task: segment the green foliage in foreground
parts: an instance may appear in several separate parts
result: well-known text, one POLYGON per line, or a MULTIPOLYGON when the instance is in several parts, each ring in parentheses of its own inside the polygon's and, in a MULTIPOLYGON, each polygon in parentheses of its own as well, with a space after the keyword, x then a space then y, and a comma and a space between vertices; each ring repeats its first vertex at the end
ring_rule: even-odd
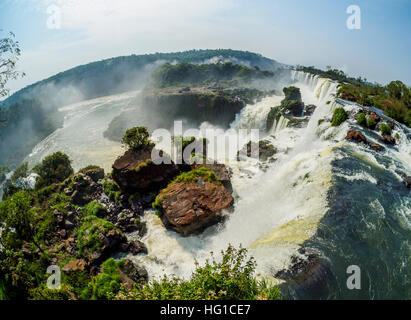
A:
POLYGON ((344 109, 344 108, 339 107, 341 108, 336 108, 334 111, 331 123, 332 126, 338 126, 347 119, 347 114, 344 109))
POLYGON ((122 290, 118 296, 122 299, 153 300, 225 300, 262 299, 274 300, 281 299, 279 291, 277 287, 268 285, 265 281, 259 281, 254 278, 256 264, 253 258, 247 259, 247 250, 241 247, 237 249, 230 245, 226 251, 222 251, 222 259, 217 261, 212 254, 212 261, 206 261, 205 266, 200 266, 197 262, 195 271, 192 274, 190 280, 186 280, 165 277, 158 281, 152 281, 148 284, 142 287, 136 287, 130 291, 122 290))
POLYGON ((113 299, 120 289, 121 287, 122 281, 120 276, 119 269, 124 265, 124 261, 115 261, 112 257, 103 263, 102 268, 102 273, 92 279, 84 290, 81 296, 83 300, 92 300, 113 299))
POLYGON ((61 152, 57 152, 52 155, 46 157, 41 163, 36 165, 33 169, 39 176, 36 182, 36 188, 37 190, 55 183, 62 182, 75 172, 71 166, 71 161, 67 155, 61 152))
POLYGON ((103 183, 103 189, 106 194, 109 198, 117 203, 119 202, 120 195, 121 193, 119 185, 114 181, 105 179, 103 183))

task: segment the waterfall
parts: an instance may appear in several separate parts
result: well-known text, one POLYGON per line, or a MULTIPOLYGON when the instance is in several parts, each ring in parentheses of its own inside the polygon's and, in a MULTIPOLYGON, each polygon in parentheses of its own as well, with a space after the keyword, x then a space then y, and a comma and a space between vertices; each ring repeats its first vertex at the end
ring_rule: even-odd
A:
POLYGON ((275 120, 272 127, 270 131, 270 134, 274 134, 287 127, 288 124, 290 120, 282 116, 279 117, 281 118, 275 120))

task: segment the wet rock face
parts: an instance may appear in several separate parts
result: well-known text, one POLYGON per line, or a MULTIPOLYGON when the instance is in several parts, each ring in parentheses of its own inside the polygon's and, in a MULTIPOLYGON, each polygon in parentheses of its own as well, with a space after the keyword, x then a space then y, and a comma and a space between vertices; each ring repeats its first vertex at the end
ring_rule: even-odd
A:
POLYGON ((185 236, 201 230, 222 220, 223 216, 222 210, 232 208, 234 200, 232 196, 223 185, 204 181, 200 177, 196 182, 184 183, 176 183, 168 187, 161 192, 159 196, 162 202, 163 221, 167 227, 176 231, 185 236))
POLYGON ((282 270, 276 273, 275 277, 286 281, 285 284, 280 285, 281 291, 292 298, 299 299, 305 299, 311 296, 319 296, 332 290, 334 276, 331 270, 331 266, 326 260, 322 258, 318 252, 304 249, 300 249, 299 252, 303 256, 293 256, 291 260, 291 264, 288 269, 282 270))
POLYGON ((354 130, 349 130, 347 133, 346 138, 347 140, 351 140, 360 143, 367 143, 367 141, 365 137, 361 132, 354 130))
POLYGON ((314 105, 307 105, 305 109, 304 116, 311 116, 314 112, 316 108, 316 106, 314 105))
POLYGON ((411 187, 411 176, 407 176, 405 180, 405 183, 406 187, 410 189, 411 187))
POLYGON ((237 159, 238 161, 242 160, 246 160, 248 156, 249 157, 256 159, 257 158, 261 161, 268 161, 273 160, 273 156, 277 153, 277 149, 271 144, 264 140, 262 140, 257 143, 251 141, 240 150, 237 154, 237 159))
POLYGON ((394 145, 396 142, 395 138, 391 137, 393 136, 388 135, 384 135, 381 139, 382 142, 388 145, 394 145))
POLYGON ((384 151, 384 147, 376 143, 370 143, 369 146, 371 149, 379 152, 384 151))
MULTIPOLYGON (((168 164, 164 163, 160 164, 155 164, 151 158, 152 147, 148 148, 136 150, 132 149, 128 150, 125 154, 117 159, 113 165, 113 171, 112 176, 122 190, 130 193, 139 192, 147 192, 159 190, 167 185, 179 172, 178 168, 170 159, 168 164)), ((158 153, 161 158, 164 154, 160 151, 158 153)))

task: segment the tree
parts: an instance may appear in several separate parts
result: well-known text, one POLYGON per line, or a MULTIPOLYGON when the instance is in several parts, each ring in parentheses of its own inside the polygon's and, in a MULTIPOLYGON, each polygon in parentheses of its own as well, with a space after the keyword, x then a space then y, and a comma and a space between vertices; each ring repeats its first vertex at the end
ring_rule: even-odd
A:
POLYGON ((71 165, 71 161, 67 155, 61 152, 57 152, 45 158, 41 163, 36 165, 32 170, 39 175, 36 182, 36 189, 40 189, 44 187, 48 186, 54 183, 58 183, 62 182, 74 173, 73 169, 71 165))
POLYGON ((147 128, 145 127, 135 127, 126 131, 125 135, 122 139, 122 143, 132 149, 138 149, 142 147, 146 147, 150 145, 152 145, 152 143, 149 138, 149 134, 147 128))
MULTIPOLYGON (((14 69, 21 53, 18 41, 14 41, 15 35, 11 32, 4 38, 0 39, 0 98, 8 95, 10 90, 6 88, 7 82, 12 79, 16 79, 21 76, 24 76, 25 74, 14 69)), ((5 121, 0 119, 1 123, 5 121)))

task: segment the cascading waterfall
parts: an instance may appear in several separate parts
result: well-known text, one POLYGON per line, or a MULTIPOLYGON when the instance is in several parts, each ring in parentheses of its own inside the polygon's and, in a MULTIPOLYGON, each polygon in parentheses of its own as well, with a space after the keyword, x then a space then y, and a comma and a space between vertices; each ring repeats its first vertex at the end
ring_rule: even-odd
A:
MULTIPOLYGON (((333 110, 340 104, 334 101, 337 84, 329 80, 295 71, 291 71, 295 86, 301 89, 303 102, 317 106, 306 128, 285 128, 279 132, 276 128, 272 140, 274 146, 285 145, 280 150, 277 160, 266 172, 261 172, 250 178, 233 177, 234 188, 239 197, 234 210, 223 224, 209 228, 202 234, 184 238, 172 231, 166 230, 157 216, 153 212, 147 211, 144 218, 149 230, 143 240, 148 248, 148 255, 128 257, 145 266, 152 277, 160 277, 164 274, 188 277, 193 269, 195 260, 202 262, 208 257, 210 251, 217 252, 226 248, 229 243, 237 246, 241 244, 249 249, 249 253, 256 259, 258 275, 279 282, 273 277, 278 270, 289 267, 291 255, 299 255, 298 250, 301 246, 317 248, 328 259, 337 285, 332 292, 319 293, 291 294, 293 298, 344 298, 399 297, 408 295, 410 275, 409 261, 410 251, 409 238, 411 234, 411 200, 409 192, 402 183, 401 174, 411 175, 409 129, 397 124, 394 134, 399 131, 400 140, 397 147, 380 154, 345 140, 346 131, 356 123, 350 119, 338 127, 331 127, 328 120, 319 125, 319 119, 331 119, 333 110), (359 293, 345 289, 346 277, 346 267, 355 263, 360 264, 370 290, 359 293), (394 195, 388 191, 392 186, 396 190, 394 195), (390 238, 390 245, 383 241, 385 237, 390 238), (385 265, 383 270, 378 270, 378 265, 385 265), (380 282, 377 275, 387 282, 380 282), (399 234, 393 235, 393 227, 399 234), (349 205, 341 207, 341 202, 349 205), (373 252, 372 256, 363 253, 373 252)), ((265 118, 271 106, 266 100, 258 104, 246 107, 233 124, 233 128, 264 128, 265 118)), ((344 106, 349 113, 357 106, 344 106)), ((371 142, 375 137, 370 133, 367 137, 371 142)))
MULTIPOLYGON (((325 212, 326 202, 326 190, 330 183, 332 154, 326 151, 327 144, 317 139, 306 141, 307 136, 315 136, 316 126, 309 126, 305 129, 290 129, 278 131, 275 140, 288 142, 285 152, 278 154, 278 159, 269 170, 250 179, 233 179, 235 189, 239 196, 235 209, 224 224, 207 229, 203 234, 184 238, 173 232, 165 230, 159 218, 152 212, 146 212, 144 219, 148 226, 148 233, 143 239, 148 248, 149 254, 145 256, 129 257, 143 264, 153 277, 161 276, 165 273, 185 277, 189 276, 194 266, 194 260, 203 261, 208 257, 210 251, 217 252, 226 248, 229 243, 236 245, 242 244, 250 249, 250 253, 256 258, 259 272, 265 276, 272 276, 272 271, 287 267, 291 257, 302 243, 315 233, 317 223, 325 212), (294 151, 290 153, 286 152, 290 147, 294 151), (299 135, 298 139, 291 138, 299 135), (299 143, 302 138, 305 142, 299 143)), ((232 127, 241 128, 251 124, 261 128, 265 123, 266 115, 272 105, 263 100, 260 104, 246 107, 236 120, 232 127), (264 109, 265 116, 259 116, 264 109)), ((328 111, 329 106, 316 98, 308 88, 302 92, 303 100, 315 101, 318 106, 310 122, 316 122, 316 113, 322 114, 325 107, 328 111)), ((285 121, 280 120, 276 128, 285 127, 285 121)), ((308 76, 301 85, 306 87, 309 81, 308 76)), ((330 85, 321 90, 330 90, 330 85)), ((278 103, 284 97, 277 97, 278 103)))

